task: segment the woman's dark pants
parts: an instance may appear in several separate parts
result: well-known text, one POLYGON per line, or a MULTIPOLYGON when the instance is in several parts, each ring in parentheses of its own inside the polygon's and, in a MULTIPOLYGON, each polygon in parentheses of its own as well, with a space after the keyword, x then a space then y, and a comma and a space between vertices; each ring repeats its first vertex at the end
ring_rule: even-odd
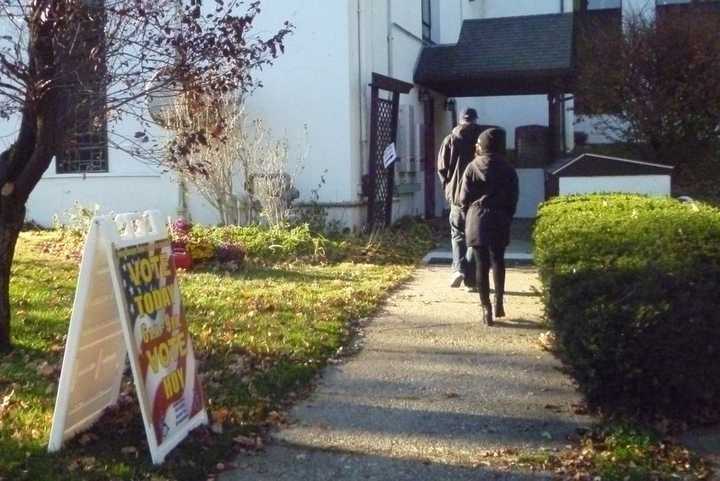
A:
POLYGON ((476 246, 471 249, 476 269, 476 276, 481 302, 484 306, 491 306, 490 295, 489 272, 492 268, 496 300, 502 301, 504 295, 505 281, 505 247, 476 246))

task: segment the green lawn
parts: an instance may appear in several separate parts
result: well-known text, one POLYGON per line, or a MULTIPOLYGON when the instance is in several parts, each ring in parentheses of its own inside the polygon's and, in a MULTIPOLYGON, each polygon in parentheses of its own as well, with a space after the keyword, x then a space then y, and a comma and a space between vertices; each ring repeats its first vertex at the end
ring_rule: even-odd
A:
POLYGON ((252 442, 267 426, 283 422, 283 410, 310 387, 314 376, 352 335, 352 321, 372 314, 389 290, 408 278, 421 255, 432 245, 427 229, 415 229, 410 237, 400 231, 375 239, 371 245, 361 238, 344 243, 346 254, 342 261, 326 264, 287 263, 260 267, 249 266, 238 272, 212 271, 185 273, 181 277, 185 305, 199 358, 214 429, 199 429, 173 452, 161 468, 151 466, 142 422, 129 379, 123 387, 119 407, 107 413, 91 431, 74 439, 57 456, 46 453, 56 389, 79 262, 46 247, 59 239, 56 232, 26 232, 21 235, 15 259, 11 291, 14 313, 13 332, 15 351, 0 358, 0 480, 54 481, 59 480, 204 480, 220 464, 232 460, 234 452, 253 449, 252 442))

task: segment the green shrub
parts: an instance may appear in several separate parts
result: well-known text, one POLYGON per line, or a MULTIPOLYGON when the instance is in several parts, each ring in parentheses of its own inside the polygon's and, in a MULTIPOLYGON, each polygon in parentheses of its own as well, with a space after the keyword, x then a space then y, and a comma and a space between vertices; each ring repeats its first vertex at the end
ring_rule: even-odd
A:
POLYGON ((217 249, 221 246, 233 245, 242 247, 245 251, 248 259, 263 262, 275 262, 289 260, 300 257, 323 256, 330 243, 327 239, 312 232, 307 225, 303 225, 291 227, 271 227, 255 225, 245 226, 230 226, 220 227, 193 225, 186 236, 186 245, 194 260, 209 260, 213 258, 217 249))
POLYGON ((294 226, 274 227, 255 225, 218 227, 186 224, 176 225, 172 228, 173 243, 178 246, 184 246, 189 252, 195 262, 216 261, 220 250, 230 245, 242 249, 247 259, 258 263, 269 264, 300 259, 313 262, 348 262, 382 264, 413 264, 417 262, 417 258, 429 250, 433 245, 431 229, 426 223, 406 217, 390 228, 363 236, 339 234, 326 237, 313 231, 308 224, 294 226))
POLYGON ((671 199, 621 195, 559 197, 543 205, 534 231, 535 257, 543 284, 546 313, 557 338, 562 357, 591 406, 642 416, 690 419, 709 415, 720 404, 720 211, 701 203, 684 204, 671 199))

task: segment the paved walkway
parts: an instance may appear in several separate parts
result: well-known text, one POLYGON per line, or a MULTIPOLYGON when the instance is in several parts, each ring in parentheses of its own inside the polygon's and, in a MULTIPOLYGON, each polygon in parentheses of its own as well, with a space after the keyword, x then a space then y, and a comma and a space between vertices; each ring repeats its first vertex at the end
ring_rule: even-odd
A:
POLYGON ((276 435, 276 440, 261 457, 239 459, 240 470, 223 475, 223 481, 316 480, 490 480, 525 481, 550 479, 548 475, 533 473, 506 473, 490 463, 489 453, 510 448, 529 451, 565 446, 567 436, 580 426, 587 426, 591 420, 572 414, 571 405, 579 400, 568 378, 557 370, 558 362, 537 347, 542 306, 535 290, 538 283, 534 269, 521 267, 508 270, 506 309, 510 319, 492 328, 481 325, 477 295, 447 287, 449 271, 445 265, 419 268, 414 279, 390 298, 379 315, 365 326, 364 349, 346 362, 328 368, 314 394, 290 413, 296 422, 276 435))

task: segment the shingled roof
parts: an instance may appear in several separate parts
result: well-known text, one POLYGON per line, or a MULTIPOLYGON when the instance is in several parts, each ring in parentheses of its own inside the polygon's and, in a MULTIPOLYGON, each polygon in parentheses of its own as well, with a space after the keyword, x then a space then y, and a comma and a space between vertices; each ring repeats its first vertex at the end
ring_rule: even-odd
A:
POLYGON ((423 49, 414 78, 416 83, 453 97, 493 95, 540 94, 556 89, 565 90, 571 82, 573 74, 574 41, 573 14, 550 14, 471 20, 464 21, 458 44, 430 46, 423 49))

